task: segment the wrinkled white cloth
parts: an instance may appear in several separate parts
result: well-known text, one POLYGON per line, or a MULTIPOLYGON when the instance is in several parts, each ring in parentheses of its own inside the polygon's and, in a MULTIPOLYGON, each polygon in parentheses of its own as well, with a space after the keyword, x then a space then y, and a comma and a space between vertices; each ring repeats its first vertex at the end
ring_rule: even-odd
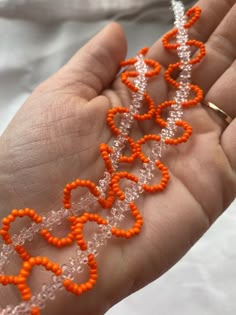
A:
MULTIPOLYGON (((1 134, 18 109, 36 86, 60 67, 90 38, 112 19, 116 19, 120 21, 126 32, 129 45, 129 55, 134 55, 143 45, 149 45, 169 27, 172 20, 172 15, 169 10, 168 0, 45 0, 0 0, 0 132, 1 134)), ((236 270, 235 266, 236 258, 236 250, 234 246, 236 242, 236 203, 234 203, 205 235, 182 260, 165 275, 145 288, 120 303, 110 310, 107 315, 220 315, 231 315, 236 313, 236 270)), ((188 4, 192 1, 184 1, 188 4)))
MULTIPOLYGON (((170 14, 169 9, 169 5, 167 0, 90 0, 67 0, 69 1, 61 0, 0 0, 0 13, 2 16, 28 18, 41 21, 44 20, 48 20, 52 21, 64 19, 79 19, 85 21, 94 21, 103 18, 111 18, 115 19, 120 18, 125 18, 129 19, 133 17, 145 19, 146 20, 151 18, 155 19, 156 14, 158 15, 163 14, 163 9, 165 12, 165 17, 170 14)), ((185 0, 186 4, 192 3, 192 0, 185 0)))

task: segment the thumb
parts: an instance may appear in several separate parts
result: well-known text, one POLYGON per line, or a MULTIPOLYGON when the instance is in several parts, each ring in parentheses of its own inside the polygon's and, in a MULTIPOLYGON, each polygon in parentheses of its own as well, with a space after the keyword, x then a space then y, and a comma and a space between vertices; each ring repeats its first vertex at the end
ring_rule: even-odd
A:
POLYGON ((68 63, 56 73, 54 78, 64 83, 65 87, 74 93, 88 101, 100 94, 102 90, 108 86, 113 81, 118 70, 120 62, 125 58, 126 52, 126 41, 124 32, 119 24, 113 22, 107 26, 94 37, 74 55, 68 63))

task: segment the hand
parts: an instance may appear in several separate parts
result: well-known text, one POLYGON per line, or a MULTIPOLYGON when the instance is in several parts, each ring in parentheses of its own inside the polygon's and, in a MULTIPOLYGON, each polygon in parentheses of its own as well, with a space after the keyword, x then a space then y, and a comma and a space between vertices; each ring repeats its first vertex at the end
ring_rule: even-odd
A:
MULTIPOLYGON (((126 49, 125 37, 119 25, 112 23, 86 45, 60 70, 36 89, 14 118, 0 139, 0 193, 2 212, 2 217, 8 214, 11 209, 29 207, 42 214, 53 208, 57 209, 61 206, 62 192, 65 184, 77 178, 90 179, 96 182, 102 175, 104 168, 99 152, 99 144, 103 142, 108 143, 112 140, 112 135, 104 122, 109 108, 121 104, 125 106, 129 101, 126 89, 115 76, 121 60, 125 59, 126 49)), ((200 105, 185 112, 185 119, 192 125, 194 132, 188 143, 179 146, 163 161, 170 169, 171 181, 164 193, 142 197, 138 205, 144 217, 144 226, 140 235, 128 241, 116 240, 109 242, 99 257, 99 280, 93 290, 79 297, 64 293, 66 298, 58 300, 46 309, 45 314, 81 314, 85 315, 102 314, 115 303, 160 276, 185 254, 235 198, 236 186, 236 144, 235 139, 236 119, 228 126, 212 111, 200 105)), ((232 117, 236 117, 235 61, 236 6, 233 0, 200 0, 198 4, 203 10, 201 19, 190 31, 192 38, 205 41, 208 55, 203 62, 194 69, 192 81, 204 89, 206 99, 218 105, 232 117)), ((149 51, 148 57, 156 59, 162 64, 163 72, 166 66, 173 61, 174 55, 163 50, 160 39, 149 51)), ((168 97, 168 92, 161 74, 150 85, 149 92, 157 104, 168 97)), ((56 262, 65 256, 64 251, 52 250, 43 240, 29 250, 32 255, 53 255, 56 262)), ((15 288, 6 287, 0 290, 0 300, 7 304, 13 304, 15 288)), ((33 290, 37 292, 38 282, 41 278, 47 280, 48 274, 40 270, 32 281, 33 290)), ((142 134, 143 130, 140 125, 136 132, 142 134)), ((15 273, 19 270, 20 264, 15 264, 15 273)), ((65 252, 69 257, 73 249, 65 252)), ((15 225, 22 227, 19 219, 15 225)))

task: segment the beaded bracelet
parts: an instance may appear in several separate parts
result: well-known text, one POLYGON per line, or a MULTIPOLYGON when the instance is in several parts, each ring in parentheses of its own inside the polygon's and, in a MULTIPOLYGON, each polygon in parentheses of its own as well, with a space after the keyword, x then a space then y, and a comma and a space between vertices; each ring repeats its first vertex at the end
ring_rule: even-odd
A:
POLYGON ((103 245, 113 236, 129 239, 139 234, 143 224, 143 219, 135 202, 144 192, 155 193, 163 191, 166 187, 170 178, 167 167, 160 160, 166 148, 170 145, 177 145, 187 141, 192 133, 192 128, 188 123, 182 120, 184 109, 198 104, 203 99, 203 92, 198 86, 190 83, 192 66, 201 61, 205 54, 205 45, 201 42, 188 39, 188 29, 199 19, 201 11, 197 6, 184 13, 184 6, 180 1, 172 0, 176 28, 166 34, 163 39, 163 46, 168 50, 177 50, 179 61, 174 64, 170 64, 164 75, 166 81, 169 86, 175 89, 175 97, 156 106, 147 90, 148 79, 160 75, 161 65, 156 61, 145 58, 149 48, 143 48, 136 57, 122 62, 121 67, 128 67, 120 76, 122 81, 131 92, 131 103, 129 107, 115 107, 109 110, 107 116, 107 124, 115 137, 113 145, 101 144, 100 151, 105 167, 104 175, 97 185, 89 180, 77 179, 66 185, 63 192, 63 207, 57 211, 51 210, 47 216, 42 217, 32 209, 13 209, 9 215, 3 219, 0 234, 4 243, 1 250, 0 271, 0 285, 14 285, 18 288, 23 302, 14 306, 9 305, 0 311, 0 315, 19 314, 38 315, 46 305, 47 300, 55 300, 57 291, 65 289, 75 295, 79 295, 93 288, 98 278, 98 271, 96 259, 99 247, 103 245), (39 256, 33 257, 24 247, 25 241, 32 241, 35 235, 41 235, 48 244, 59 249, 76 244, 77 248, 74 257, 69 257, 63 266, 51 261, 46 257, 39 256), (48 284, 44 284, 39 293, 33 294, 27 284, 27 280, 34 266, 41 266, 52 273, 51 280, 48 284), (161 130, 160 134, 147 134, 137 140, 133 139, 129 134, 134 121, 154 121, 161 130), (25 228, 17 235, 12 236, 9 232, 11 224, 18 218, 29 217, 33 222, 29 228, 25 228), (5 268, 14 252, 18 254, 22 261, 18 275, 5 275, 5 268), (70 232, 63 238, 55 236, 52 230, 55 226, 60 224, 66 219, 70 224, 70 232), (83 228, 88 221, 95 222, 99 227, 99 231, 91 234, 91 240, 85 241, 83 234, 83 228), (122 169, 122 165, 132 164, 137 160, 141 161, 142 165, 137 176, 122 169), (89 265, 89 279, 85 282, 79 284, 75 282, 75 274, 82 273, 84 264, 89 265), (132 227, 125 230, 120 228, 120 223, 130 211, 135 222, 132 227), (88 193, 79 199, 78 203, 72 202, 72 192, 80 187, 88 188, 88 193), (150 184, 156 169, 161 172, 161 181, 156 184, 150 184), (196 47, 200 52, 191 60, 191 46, 196 47), (151 141, 152 145, 150 153, 145 152, 144 145, 151 141), (120 183, 123 178, 130 183, 121 190, 120 183), (105 215, 93 212, 96 205, 98 205, 105 215), (175 70, 181 72, 177 81, 172 75, 175 70), (147 108, 146 113, 140 115, 140 110, 143 105, 147 108), (124 148, 131 148, 130 156, 124 154, 124 148), (168 119, 163 119, 163 111, 168 109, 168 119), (182 136, 175 136, 180 127, 183 131, 182 136), (115 117, 119 115, 120 119, 119 127, 117 127, 115 117), (191 93, 196 96, 192 99, 188 99, 191 93), (169 42, 176 39, 175 43, 169 42))

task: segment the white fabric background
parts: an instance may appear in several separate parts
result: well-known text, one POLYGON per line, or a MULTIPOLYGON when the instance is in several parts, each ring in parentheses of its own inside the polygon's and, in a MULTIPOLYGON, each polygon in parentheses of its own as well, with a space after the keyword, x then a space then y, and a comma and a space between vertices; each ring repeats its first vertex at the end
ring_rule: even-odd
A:
MULTIPOLYGON (((133 55, 142 46, 149 45, 167 29, 172 17, 168 9, 167 1, 149 0, 92 1, 80 0, 67 1, 57 0, 34 0, 0 0, 0 132, 3 132, 10 120, 37 84, 46 78, 68 60, 71 55, 99 30, 111 19, 120 19, 128 37, 129 49, 129 55, 133 55)), ((234 245, 236 241, 236 203, 234 203, 206 234, 178 264, 162 277, 145 288, 134 294, 111 309, 106 315, 151 315, 155 314, 166 315, 231 315, 236 313, 236 249, 234 245)))
MULTIPOLYGON (((160 14, 160 10, 167 9, 169 5, 168 0, 117 0, 113 1, 109 0, 71 0, 67 1, 63 0, 0 0, 1 15, 3 16, 28 18, 41 21, 46 20, 77 19, 88 21, 89 20, 94 21, 103 18, 116 18, 122 16, 122 18, 132 15, 133 16, 137 16, 150 11, 153 17, 155 17, 155 11, 158 10, 157 15, 161 16, 160 14)), ((188 4, 192 2, 192 0, 183 0, 184 3, 188 4)))

